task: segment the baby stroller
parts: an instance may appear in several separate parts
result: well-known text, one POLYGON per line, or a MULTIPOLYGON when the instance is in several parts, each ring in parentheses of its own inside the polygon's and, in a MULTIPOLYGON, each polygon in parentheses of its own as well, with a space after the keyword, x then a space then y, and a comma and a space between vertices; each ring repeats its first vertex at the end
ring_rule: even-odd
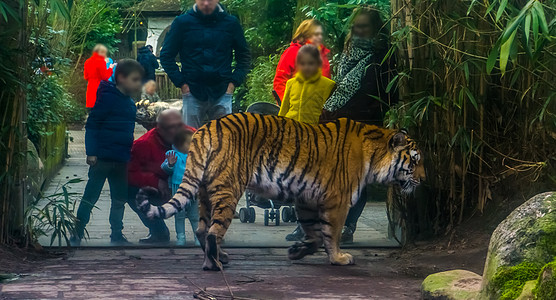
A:
MULTIPOLYGON (((251 191, 247 190, 245 194, 246 202, 246 207, 239 209, 239 218, 242 223, 254 223, 255 219, 255 211, 254 206, 264 209, 264 225, 267 226, 272 222, 276 226, 280 226, 280 219, 284 222, 296 222, 297 218, 294 209, 291 204, 275 201, 258 196, 251 191), (280 208, 282 208, 282 213, 280 213, 280 208)), ((262 102, 258 102, 251 105, 247 108, 247 112, 270 115, 278 115, 279 110, 279 106, 271 103, 262 102)))

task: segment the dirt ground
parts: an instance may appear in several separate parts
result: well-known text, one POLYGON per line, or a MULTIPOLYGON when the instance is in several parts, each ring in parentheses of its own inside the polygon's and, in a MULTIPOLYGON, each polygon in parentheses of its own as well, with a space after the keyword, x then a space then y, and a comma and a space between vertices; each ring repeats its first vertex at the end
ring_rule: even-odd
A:
POLYGON ((517 205, 493 209, 497 214, 488 214, 468 220, 448 233, 433 240, 421 241, 402 249, 370 248, 344 249, 355 256, 356 265, 341 267, 328 265, 324 251, 298 261, 288 261, 286 248, 228 248, 231 261, 222 273, 201 271, 203 255, 199 248, 164 248, 142 249, 88 248, 66 251, 40 253, 9 248, 0 248, 0 299, 196 299, 231 299, 229 288, 237 299, 420 299, 420 283, 430 274, 453 269, 463 269, 482 274, 490 236, 498 223, 517 205), (21 276, 16 280, 2 283, 2 273, 14 273, 21 276), (205 288, 208 294, 198 293, 205 288))
MULTIPOLYGON (((232 261, 225 269, 224 275, 236 299, 419 299, 421 281, 429 274, 450 269, 461 268, 482 274, 489 234, 477 235, 471 240, 455 235, 432 241, 422 242, 407 249, 345 249, 356 258, 356 265, 343 267, 328 265, 324 251, 299 261, 288 261, 286 248, 228 248, 232 261)), ((67 252, 41 254, 3 248, 0 253, 0 273, 15 273, 21 275, 19 279, 10 282, 0 283, 0 299, 154 299, 194 299, 201 289, 207 289, 209 295, 197 295, 202 299, 230 299, 230 294, 222 273, 201 271, 202 253, 199 248, 120 249, 106 248, 72 250, 67 252)))

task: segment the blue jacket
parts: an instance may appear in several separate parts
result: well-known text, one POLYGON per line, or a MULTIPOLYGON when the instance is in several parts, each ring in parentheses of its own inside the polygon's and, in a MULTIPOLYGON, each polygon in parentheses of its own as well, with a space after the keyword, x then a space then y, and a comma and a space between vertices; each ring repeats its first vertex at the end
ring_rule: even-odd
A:
POLYGON ((170 184, 177 185, 181 184, 182 180, 185 170, 186 166, 186 162, 188 154, 182 153, 175 149, 169 151, 165 153, 168 155, 171 153, 175 153, 177 160, 176 164, 172 167, 169 166, 167 158, 162 164, 161 167, 169 176, 170 174, 169 181, 170 184))
POLYGON ((196 99, 203 101, 220 98, 225 92, 230 81, 237 87, 245 80, 250 67, 250 52, 241 26, 237 18, 230 15, 219 5, 211 15, 204 15, 197 10, 195 6, 184 14, 177 17, 173 22, 164 42, 160 56, 160 62, 171 80, 179 88, 185 83, 189 85, 191 92, 196 99), (181 72, 175 61, 178 53, 181 60, 181 72), (235 52, 236 68, 231 68, 235 52))
POLYGON ((96 156, 100 159, 112 161, 123 162, 129 161, 131 149, 133 143, 136 112, 136 107, 130 96, 125 95, 118 90, 114 84, 106 81, 102 81, 97 91, 97 100, 87 119, 85 139, 86 153, 89 156, 96 156))
POLYGON ((145 71, 144 81, 152 80, 156 80, 156 71, 159 67, 159 64, 154 54, 146 47, 141 47, 138 51, 138 56, 137 60, 143 67, 145 71))
POLYGON ((108 80, 108 81, 113 82, 115 82, 115 79, 116 65, 112 58, 108 58, 108 62, 106 64, 107 69, 109 68, 111 64, 115 64, 114 65, 112 72, 113 71, 111 76, 108 80))

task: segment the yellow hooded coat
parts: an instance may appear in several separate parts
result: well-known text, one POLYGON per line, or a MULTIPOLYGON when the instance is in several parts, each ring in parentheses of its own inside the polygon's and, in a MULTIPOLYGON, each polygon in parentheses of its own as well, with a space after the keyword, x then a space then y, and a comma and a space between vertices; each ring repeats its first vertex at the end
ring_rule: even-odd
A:
POLYGON ((298 72, 295 77, 287 81, 286 88, 283 101, 280 108, 279 116, 284 116, 302 122, 313 124, 317 124, 324 104, 331 94, 335 86, 335 82, 325 77, 319 72, 314 76, 310 78, 304 78, 302 74, 298 72))

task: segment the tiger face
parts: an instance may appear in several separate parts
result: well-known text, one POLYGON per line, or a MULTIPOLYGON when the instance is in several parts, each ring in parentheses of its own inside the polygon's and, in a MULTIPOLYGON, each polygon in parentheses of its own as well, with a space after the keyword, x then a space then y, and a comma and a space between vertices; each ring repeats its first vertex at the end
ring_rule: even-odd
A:
POLYGON ((393 153, 394 180, 400 185, 403 193, 408 194, 412 193, 417 185, 418 186, 425 177, 425 171, 421 152, 414 141, 408 138, 406 131, 402 130, 392 137, 390 141, 390 148, 393 153))

